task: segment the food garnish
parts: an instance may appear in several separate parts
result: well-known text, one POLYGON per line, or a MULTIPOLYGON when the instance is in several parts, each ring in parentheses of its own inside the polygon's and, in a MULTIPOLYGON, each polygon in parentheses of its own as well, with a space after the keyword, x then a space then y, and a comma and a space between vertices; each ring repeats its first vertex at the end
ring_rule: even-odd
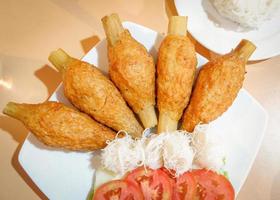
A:
POLYGON ((143 194, 141 193, 140 188, 136 185, 128 181, 122 180, 113 180, 99 187, 95 192, 93 200, 144 200, 143 194))
POLYGON ((98 200, 102 199, 107 200, 113 199, 120 200, 130 199, 135 200, 143 199, 148 200, 190 200, 209 200, 233 200, 235 195, 233 187, 227 178, 212 171, 211 170, 201 169, 189 171, 176 178, 172 178, 164 168, 155 170, 148 168, 140 167, 126 174, 123 179, 110 181, 100 186, 96 191, 93 200, 98 200))
POLYGON ((106 142, 109 144, 102 150, 101 157, 101 162, 104 169, 109 170, 118 175, 122 176, 128 172, 140 166, 144 166, 153 169, 158 169, 163 167, 175 173, 172 175, 177 177, 190 169, 201 168, 205 168, 215 170, 219 172, 224 169, 224 160, 226 154, 222 145, 222 139, 218 138, 220 142, 209 134, 207 134, 205 125, 198 125, 192 134, 185 131, 177 131, 161 133, 160 135, 154 134, 147 136, 143 134, 142 138, 134 139, 128 135, 120 138, 116 137, 114 140, 106 142))

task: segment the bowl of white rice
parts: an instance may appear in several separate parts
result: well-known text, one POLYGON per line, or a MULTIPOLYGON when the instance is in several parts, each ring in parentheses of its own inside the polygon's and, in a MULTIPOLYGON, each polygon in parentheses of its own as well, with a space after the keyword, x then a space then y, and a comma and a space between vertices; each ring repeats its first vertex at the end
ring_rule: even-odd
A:
POLYGON ((238 24, 242 27, 246 28, 251 28, 256 29, 260 27, 265 22, 270 20, 278 14, 280 6, 280 0, 209 0, 215 8, 220 15, 238 24))
POLYGON ((174 0, 175 6, 179 15, 184 16, 188 16, 188 21, 187 25, 189 33, 201 44, 213 52, 220 54, 225 54, 229 52, 243 39, 247 39, 253 42, 257 46, 257 50, 253 54, 249 60, 261 60, 280 55, 280 0, 174 0))

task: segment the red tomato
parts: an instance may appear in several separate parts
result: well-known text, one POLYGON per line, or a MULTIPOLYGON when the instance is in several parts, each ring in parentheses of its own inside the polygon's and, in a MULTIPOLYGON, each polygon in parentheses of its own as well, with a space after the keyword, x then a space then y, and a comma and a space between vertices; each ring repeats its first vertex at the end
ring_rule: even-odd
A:
POLYGON ((114 180, 100 186, 95 192, 93 200, 140 200, 144 200, 142 193, 139 187, 133 183, 129 182, 130 181, 118 180, 114 180))
POLYGON ((169 170, 164 167, 161 167, 163 168, 159 168, 166 173, 170 178, 171 180, 176 181, 175 173, 177 173, 173 170, 169 170))
POLYGON ((193 176, 190 172, 185 172, 184 174, 180 175, 177 179, 174 191, 174 200, 193 200, 195 196, 196 192, 196 182, 193 176))
POLYGON ((196 197, 197 198, 203 200, 234 200, 234 196, 235 196, 233 187, 227 178, 212 171, 204 169, 200 169, 198 170, 193 170, 191 173, 193 176, 197 184, 196 197))
POLYGON ((125 178, 125 180, 132 182, 140 186, 141 189, 145 200, 168 200, 172 199, 173 189, 173 183, 172 181, 166 173, 160 169, 155 170, 149 169, 147 167, 146 171, 143 167, 141 167, 134 170, 128 174, 125 178))

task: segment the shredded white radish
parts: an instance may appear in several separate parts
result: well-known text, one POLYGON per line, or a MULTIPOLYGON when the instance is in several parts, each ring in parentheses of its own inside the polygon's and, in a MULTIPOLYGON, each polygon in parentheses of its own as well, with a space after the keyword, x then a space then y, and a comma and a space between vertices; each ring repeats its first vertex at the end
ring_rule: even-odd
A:
POLYGON ((200 167, 201 168, 205 168, 210 169, 215 171, 219 171, 223 169, 225 163, 224 162, 225 157, 226 157, 223 144, 220 142, 221 138, 214 137, 210 134, 207 134, 205 126, 199 126, 201 125, 197 126, 194 132, 193 139, 193 146, 195 150, 196 151, 194 160, 194 164, 200 167))
POLYGON ((166 134, 166 139, 164 143, 163 153, 164 167, 175 171, 175 176, 178 176, 191 169, 193 161, 194 155, 194 151, 192 147, 190 146, 191 140, 191 136, 185 132, 175 131, 177 132, 169 133, 164 133, 162 134, 166 134))
POLYGON ((102 150, 101 158, 103 167, 119 175, 123 175, 129 171, 143 165, 153 169, 157 169, 163 167, 175 171, 175 176, 178 176, 191 169, 196 165, 200 167, 216 170, 220 170, 222 168, 224 156, 225 155, 221 145, 211 138, 206 137, 205 133, 206 131, 206 126, 198 125, 195 129, 194 133, 189 133, 185 131, 179 131, 167 132, 159 134, 152 134, 149 136, 145 131, 141 139, 134 139, 127 134, 121 138, 116 137, 115 140, 108 142, 108 146, 102 150))
POLYGON ((102 163, 104 167, 105 168, 117 174, 124 175, 126 172, 134 169, 141 165, 142 165, 143 159, 143 151, 142 146, 140 143, 136 143, 134 139, 133 140, 131 136, 127 135, 125 137, 121 138, 117 138, 113 141, 109 142, 106 148, 102 150, 101 159, 102 157, 102 163))
POLYGON ((145 152, 145 159, 144 164, 152 169, 157 169, 163 166, 163 155, 162 157, 164 143, 165 137, 165 135, 161 134, 159 135, 153 135, 146 141, 145 152))

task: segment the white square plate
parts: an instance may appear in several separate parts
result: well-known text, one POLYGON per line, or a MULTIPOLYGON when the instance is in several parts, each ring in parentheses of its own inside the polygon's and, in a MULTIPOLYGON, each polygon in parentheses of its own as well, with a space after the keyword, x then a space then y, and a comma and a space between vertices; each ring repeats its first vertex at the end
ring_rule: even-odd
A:
MULTIPOLYGON (((93 183, 94 168, 92 162, 93 153, 83 153, 64 151, 47 147, 41 143, 30 133, 22 146, 19 156, 19 162, 34 182, 49 199, 56 200, 66 199, 69 200, 86 199, 88 193, 93 183)), ((224 138, 228 153, 227 160, 227 167, 231 181, 237 194, 245 180, 251 167, 257 153, 262 140, 267 122, 267 114, 258 102, 243 89, 242 89, 233 104, 226 113, 212 123, 208 131, 224 138)), ((142 26, 129 22, 122 23, 139 42, 143 43, 156 60, 156 53, 163 36, 152 30, 142 26)), ((107 56, 107 46, 105 38, 82 59, 99 67, 106 74, 108 69, 107 56)), ((49 100, 58 101, 71 105, 64 96, 62 85, 60 85, 49 100)), ((203 64, 208 60, 198 55, 198 67, 203 64)))

